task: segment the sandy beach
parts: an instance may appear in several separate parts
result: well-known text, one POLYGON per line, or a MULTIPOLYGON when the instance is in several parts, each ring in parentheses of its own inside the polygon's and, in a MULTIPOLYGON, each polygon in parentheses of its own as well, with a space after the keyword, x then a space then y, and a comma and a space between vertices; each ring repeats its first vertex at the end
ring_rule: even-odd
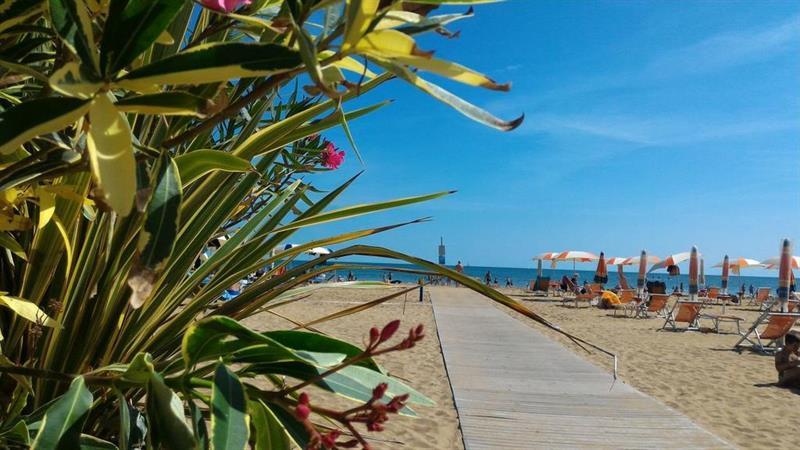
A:
MULTIPOLYGON (((774 386, 777 379, 772 357, 746 351, 739 353, 731 350, 738 339, 734 324, 724 324, 722 331, 728 334, 659 331, 665 320, 657 318, 645 319, 615 318, 612 311, 583 307, 576 309, 551 300, 536 299, 520 290, 504 290, 564 329, 619 355, 618 382, 628 383, 686 415, 705 428, 740 448, 790 448, 795 446, 796 413, 800 410, 800 394, 774 386)), ((524 322, 563 343, 568 349, 611 372, 613 368, 612 359, 600 353, 587 353, 553 331, 547 330, 519 314, 508 312, 524 322)), ((742 328, 746 329, 758 314, 754 307, 727 306, 726 314, 743 317, 742 328)), ((708 311, 720 313, 721 306, 712 306, 708 311)), ((710 325, 709 320, 701 321, 701 326, 710 325)))
MULTIPOLYGON (((426 337, 411 350, 380 356, 377 361, 392 375, 406 381, 413 387, 436 402, 436 407, 414 406, 418 418, 393 416, 387 424, 385 431, 378 433, 366 433, 375 449, 403 448, 412 449, 462 449, 463 445, 447 376, 445 370, 429 297, 420 305, 417 292, 410 292, 407 297, 403 296, 357 314, 320 324, 316 328, 328 335, 361 345, 371 326, 380 327, 394 319, 401 319, 401 327, 396 340, 412 326, 420 323, 424 325, 426 337)), ((314 292, 310 297, 298 302, 275 308, 275 313, 298 322, 308 322, 319 317, 402 290, 394 288, 325 288, 314 292)), ((269 312, 259 314, 246 320, 244 324, 261 331, 292 328, 292 323, 269 312)), ((318 390, 311 391, 312 399, 318 395, 326 395, 325 404, 340 407, 354 406, 352 402, 318 390)))

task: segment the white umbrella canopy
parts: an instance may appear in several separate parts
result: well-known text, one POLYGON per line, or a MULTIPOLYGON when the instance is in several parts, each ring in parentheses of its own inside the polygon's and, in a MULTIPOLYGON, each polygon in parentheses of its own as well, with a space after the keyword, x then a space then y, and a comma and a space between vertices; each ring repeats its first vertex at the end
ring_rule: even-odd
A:
MULTIPOLYGON (((667 257, 661 261, 653 265, 648 271, 648 273, 656 270, 669 268, 669 266, 676 265, 689 260, 691 256, 691 252, 683 252, 674 254, 667 257)), ((698 257, 703 256, 698 253, 698 257)))
POLYGON ((532 258, 534 260, 552 260, 559 255, 559 252, 545 252, 538 255, 537 255, 532 258))
POLYGON ((589 252, 583 251, 565 251, 556 256, 553 260, 553 267, 555 267, 556 261, 573 261, 573 271, 575 268, 575 262, 588 262, 598 260, 600 257, 589 252))
MULTIPOLYGON (((778 269, 780 265, 780 256, 764 260, 760 262, 765 268, 770 269, 778 269)), ((796 269, 800 268, 800 256, 792 256, 790 259, 790 265, 792 269, 796 269)))
POLYGON ((606 264, 610 266, 617 265, 630 265, 635 264, 631 262, 627 262, 632 259, 631 258, 625 257, 612 257, 606 260, 606 264))
POLYGON ((315 247, 307 251, 308 254, 317 255, 327 255, 333 252, 329 249, 324 247, 315 247))
MULTIPOLYGON (((645 264, 655 264, 661 262, 661 258, 657 256, 653 255, 647 255, 645 258, 645 264)), ((641 259, 640 255, 635 257, 631 257, 626 259, 624 265, 638 265, 641 259)))
MULTIPOLYGON (((757 260, 749 258, 740 257, 738 258, 729 258, 729 267, 733 273, 738 275, 741 269, 745 268, 756 267, 764 268, 767 266, 757 260)), ((719 268, 723 267, 724 259, 712 267, 719 268)), ((779 263, 779 257, 778 260, 779 263)))

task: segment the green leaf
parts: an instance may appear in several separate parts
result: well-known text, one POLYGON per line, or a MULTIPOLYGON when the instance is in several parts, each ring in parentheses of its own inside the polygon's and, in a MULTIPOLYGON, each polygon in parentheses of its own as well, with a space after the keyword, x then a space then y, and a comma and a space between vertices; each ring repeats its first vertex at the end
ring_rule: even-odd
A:
POLYGON ((119 100, 116 104, 118 111, 157 115, 185 115, 199 117, 205 117, 204 111, 209 107, 209 101, 202 97, 185 92, 176 91, 134 96, 119 100))
POLYGON ((246 448, 249 437, 249 417, 247 411, 247 401, 243 386, 237 376, 222 363, 218 363, 215 372, 211 397, 211 448, 215 450, 233 450, 246 448))
POLYGON ((0 9, 0 31, 10 28, 26 20, 33 15, 39 14, 42 10, 42 0, 4 0, 0 9))
POLYGON ((85 72, 85 66, 73 62, 69 62, 54 72, 49 79, 49 83, 53 90, 67 96, 88 99, 94 96, 102 87, 102 83, 94 78, 91 74, 85 72))
POLYGON ((435 98, 452 107, 459 112, 473 120, 496 129, 503 131, 510 131, 518 127, 524 121, 524 114, 516 119, 509 121, 505 121, 495 117, 486 111, 458 97, 442 88, 423 79, 406 67, 391 61, 374 57, 369 57, 374 61, 383 67, 388 71, 394 74, 435 98))
POLYGON ((4 190, 48 176, 52 176, 59 171, 63 171, 79 163, 82 159, 79 153, 73 151, 57 149, 43 156, 36 154, 22 160, 0 171, 0 190, 4 190))
POLYGON ((254 169, 249 161, 227 152, 216 150, 207 150, 201 149, 180 155, 174 159, 184 187, 203 176, 213 171, 234 172, 245 172, 254 169))
POLYGON ((318 214, 305 218, 294 221, 282 227, 276 228, 273 232, 285 231, 324 223, 346 219, 382 210, 391 209, 416 203, 428 201, 452 194, 455 191, 447 191, 419 196, 403 198, 389 201, 352 206, 318 214))
POLYGON ((136 90, 150 90, 154 85, 173 84, 201 84, 225 81, 238 78, 266 76, 288 71, 300 66, 301 60, 298 52, 277 44, 225 42, 202 45, 152 63, 130 72, 115 83, 121 87, 136 90))
POLYGON ((93 436, 85 434, 80 434, 80 450, 117 450, 118 448, 115 444, 93 436))
POLYGON ((181 180, 178 168, 174 160, 165 152, 160 159, 158 165, 159 171, 155 188, 147 207, 145 221, 138 246, 140 253, 139 263, 144 267, 157 272, 171 254, 174 247, 178 230, 180 206, 182 198, 181 180))
POLYGON ((103 200, 121 216, 126 216, 130 213, 136 191, 136 164, 133 152, 131 130, 125 115, 117 111, 107 95, 98 95, 92 103, 89 114, 91 125, 87 140, 87 147, 90 159, 91 168, 96 182, 102 193, 103 200))
POLYGON ((283 425, 272 411, 262 401, 248 401, 248 410, 252 419, 253 427, 255 431, 255 450, 289 450, 291 447, 291 441, 285 430, 283 425))
POLYGON ((0 247, 5 248, 15 255, 22 259, 27 261, 27 255, 24 249, 10 233, 4 232, 0 232, 0 247))
MULTIPOLYGON (((262 333, 263 334, 281 344, 296 351, 302 351, 343 354, 350 358, 355 357, 363 352, 363 350, 352 344, 322 334, 309 332, 281 330, 262 333)), ((382 372, 382 369, 370 358, 356 364, 374 370, 382 372)))
POLYGON ((0 112, 0 154, 7 154, 13 152, 22 144, 35 137, 60 130, 68 126, 77 120, 88 111, 90 102, 84 99, 60 97, 51 97, 31 100, 27 101, 7 110, 0 112))
POLYGON ((219 316, 210 316, 192 324, 184 335, 182 345, 183 358, 187 369, 192 368, 197 362, 205 359, 210 356, 215 358, 220 354, 219 350, 224 340, 230 337, 238 337, 240 347, 259 344, 273 346, 278 353, 282 354, 284 358, 294 360, 301 359, 293 352, 267 337, 247 328, 229 317, 219 316))
POLYGON ((95 49, 91 20, 89 16, 85 2, 81 0, 49 0, 49 10, 53 27, 70 50, 77 55, 86 67, 90 67, 94 73, 99 74, 99 61, 95 49))
POLYGON ((56 400, 46 411, 36 437, 31 447, 35 450, 46 450, 60 448, 67 449, 80 447, 80 431, 92 404, 93 396, 87 388, 83 376, 78 376, 71 383, 67 392, 56 400))
POLYGON ((185 0, 111 0, 102 42, 100 62, 104 75, 112 76, 124 68, 152 45, 167 28, 183 6, 185 0))
POLYGON ((187 423, 182 402, 176 393, 169 389, 159 374, 154 373, 148 383, 146 406, 148 420, 153 443, 156 447, 160 444, 169 449, 178 450, 190 449, 195 447, 195 441, 190 427, 187 423))
POLYGON ((13 311, 18 315, 32 322, 41 324, 41 325, 49 327, 60 327, 59 323, 51 318, 46 314, 34 303, 18 297, 3 295, 4 293, 0 292, 0 305, 4 305, 13 311))

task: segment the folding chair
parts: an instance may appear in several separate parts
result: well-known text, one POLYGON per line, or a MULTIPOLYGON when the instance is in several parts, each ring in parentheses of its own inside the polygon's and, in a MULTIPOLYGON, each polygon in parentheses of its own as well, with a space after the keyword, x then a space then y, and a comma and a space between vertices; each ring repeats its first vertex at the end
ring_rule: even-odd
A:
POLYGON ((710 300, 710 303, 716 303, 719 298, 720 289, 716 287, 709 287, 706 294, 706 298, 710 300))
POLYGON ((733 348, 740 349, 745 341, 749 343, 751 348, 762 353, 769 353, 777 350, 777 340, 785 336, 792 328, 800 317, 800 313, 773 313, 769 312, 762 315, 741 338, 733 348), (763 331, 759 331, 758 326, 761 325, 765 318, 767 326, 763 331))
POLYGON ((677 301, 667 314, 664 325, 661 327, 664 329, 670 326, 673 331, 677 331, 679 329, 676 323, 687 323, 685 330, 697 329, 700 312, 703 306, 703 302, 691 301, 677 301))
POLYGON ((657 317, 662 317, 666 308, 667 308, 669 296, 666 294, 650 294, 648 302, 640 301, 634 310, 633 316, 636 318, 648 318, 652 314, 657 317))
POLYGON ((770 287, 761 287, 757 289, 755 297, 751 298, 750 305, 756 305, 761 307, 770 300, 770 287))

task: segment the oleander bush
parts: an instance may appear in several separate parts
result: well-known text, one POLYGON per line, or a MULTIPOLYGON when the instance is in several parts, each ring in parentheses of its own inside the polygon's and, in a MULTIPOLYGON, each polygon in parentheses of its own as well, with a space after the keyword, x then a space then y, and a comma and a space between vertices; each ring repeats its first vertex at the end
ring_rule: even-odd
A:
MULTIPOLYGON (((367 433, 380 431, 392 414, 414 415, 413 406, 431 404, 425 396, 390 376, 375 362, 375 355, 410 349, 425 335, 421 326, 399 331, 398 321, 364 330, 365 344, 358 346, 310 331, 302 323, 297 329, 254 332, 238 321, 287 302, 302 301, 316 286, 307 281, 322 274, 356 268, 340 259, 358 254, 413 263, 418 273, 448 276, 549 326, 546 321, 516 302, 446 268, 388 249, 359 245, 357 239, 427 220, 421 219, 332 236, 285 249, 282 245, 301 229, 446 196, 444 192, 330 210, 357 176, 326 193, 310 183, 341 164, 346 154, 320 134, 340 126, 354 148, 348 124, 388 104, 383 99, 361 108, 347 108, 353 98, 372 98, 380 85, 407 82, 470 118, 500 130, 511 130, 523 120, 502 121, 427 80, 438 77, 502 92, 509 87, 465 67, 436 57, 415 43, 416 35, 430 32, 452 39, 449 24, 473 16, 470 0, 202 0, 4 0, 0 9, 0 380, 0 446, 15 448, 291 448, 368 448, 367 433), (310 385, 354 401, 347 411, 326 407, 325 398, 305 392, 310 385), (257 271, 260 275, 237 297, 224 303, 220 298, 227 288, 257 271), (309 261, 297 258, 316 246, 337 246, 341 249, 309 261), (198 259, 213 240, 222 244, 208 258, 198 259), (457 13, 437 11, 443 4, 459 4, 457 13), (395 333, 405 333, 397 345, 387 342, 395 333)), ((344 309, 334 317, 355 313, 358 309, 344 309)))

